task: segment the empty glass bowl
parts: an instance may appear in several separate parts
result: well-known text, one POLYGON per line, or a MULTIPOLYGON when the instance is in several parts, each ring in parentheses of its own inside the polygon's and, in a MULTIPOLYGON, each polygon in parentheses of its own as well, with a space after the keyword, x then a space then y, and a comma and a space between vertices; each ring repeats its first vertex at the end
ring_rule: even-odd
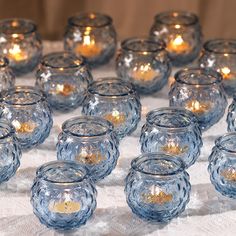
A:
POLYGON ((156 42, 146 38, 132 38, 126 40, 122 42, 120 52, 116 60, 116 67, 117 75, 124 80, 133 83, 136 88, 138 92, 142 93, 147 94, 153 93, 160 90, 166 84, 171 71, 170 62, 165 49, 165 43, 160 40, 156 42))
POLYGON ((38 33, 36 24, 32 21, 25 19, 20 19, 14 18, 16 19, 6 19, 0 21, 0 35, 1 39, 0 44, 0 55, 9 58, 10 66, 15 74, 18 75, 24 74, 32 71, 37 65, 42 55, 42 44, 39 33, 38 33))
POLYGON ((85 117, 78 117, 72 118, 64 122, 62 126, 62 132, 59 134, 57 146, 57 158, 60 160, 70 160, 75 161, 81 165, 86 166, 89 171, 89 174, 92 180, 97 181, 102 179, 111 173, 111 172, 116 166, 119 155, 118 144, 118 140, 114 132, 114 128, 112 124, 108 121, 104 119, 97 117, 85 117))
POLYGON ((14 126, 16 131, 16 135, 19 140, 22 149, 29 149, 34 147, 44 142, 44 141, 48 136, 53 123, 52 118, 51 110, 42 92, 38 90, 33 87, 25 86, 19 86, 5 91, 0 94, 0 117, 10 122, 14 126))
POLYGON ((36 74, 36 86, 43 90, 47 97, 47 99, 51 106, 55 109, 63 111, 67 111, 72 110, 78 107, 83 101, 85 97, 88 85, 92 80, 92 76, 89 70, 82 57, 75 57, 72 53, 66 52, 57 52, 55 53, 51 53, 43 57, 39 68, 36 74))
POLYGON ((88 177, 86 168, 76 164, 77 163, 66 161, 53 161, 45 164, 38 168, 36 174, 31 190, 31 203, 33 207, 34 214, 39 218, 40 222, 51 228, 59 230, 67 230, 77 228, 86 223, 93 213, 96 207, 96 197, 97 193, 94 184, 88 177))
POLYGON ((202 147, 201 130, 199 126, 196 118, 193 113, 183 108, 169 107, 171 108, 162 108, 153 110, 148 113, 146 117, 146 122, 142 129, 140 138, 141 150, 143 153, 150 152, 163 152, 167 154, 175 156, 179 156, 184 162, 187 167, 192 166, 200 155, 200 148, 202 147))
POLYGON ((107 63, 110 59, 114 56, 116 48, 116 33, 114 27, 112 23, 112 18, 106 15, 98 13, 82 13, 68 19, 68 23, 64 37, 64 49, 70 51, 79 56, 83 56, 90 65, 94 67, 107 63))
POLYGON ((142 218, 149 221, 163 222, 167 222, 173 218, 176 217, 184 211, 186 206, 189 201, 191 187, 188 174, 185 170, 185 165, 179 158, 159 153, 147 153, 135 159, 131 162, 131 168, 127 177, 126 178, 126 185, 125 189, 127 202, 133 213, 142 218))
POLYGON ((139 98, 131 83, 125 82, 118 78, 101 78, 101 79, 93 83, 89 86, 87 95, 85 100, 83 104, 83 108, 82 110, 83 114, 87 115, 103 117, 105 119, 113 123, 115 131, 120 138, 132 133, 136 128, 141 116, 141 104, 139 98))

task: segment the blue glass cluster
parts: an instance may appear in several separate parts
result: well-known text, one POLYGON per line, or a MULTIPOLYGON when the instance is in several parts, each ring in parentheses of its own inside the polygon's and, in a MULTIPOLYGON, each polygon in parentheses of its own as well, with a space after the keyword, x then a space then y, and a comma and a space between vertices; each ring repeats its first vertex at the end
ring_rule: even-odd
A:
POLYGON ((150 152, 163 152, 175 156, 179 156, 184 162, 187 167, 192 166, 200 155, 200 149, 202 146, 201 131, 196 118, 193 114, 185 109, 181 108, 176 108, 172 107, 170 108, 162 108, 154 110, 148 113, 147 116, 145 125, 143 126, 140 138, 141 150, 143 153, 150 152))
POLYGON ((66 230, 76 228, 86 223, 93 213, 96 207, 96 198, 97 192, 93 183, 88 176, 86 168, 69 161, 53 161, 55 162, 50 162, 38 168, 36 177, 34 180, 31 190, 31 202, 33 206, 34 214, 39 218, 40 222, 44 224, 48 227, 60 230, 66 230))
POLYGON ((131 168, 127 177, 126 178, 126 185, 125 189, 127 202, 133 213, 144 219, 149 221, 166 222, 177 216, 183 212, 186 206, 189 201, 191 185, 190 185, 188 173, 184 169, 184 163, 178 158, 174 158, 171 156, 159 153, 147 153, 133 160, 131 164, 131 168))
POLYGON ((116 60, 116 67, 117 75, 125 81, 132 82, 139 93, 148 94, 156 92, 162 89, 165 84, 166 84, 171 71, 171 67, 169 59, 165 50, 165 45, 163 41, 156 42, 149 39, 135 38, 124 40, 121 45, 121 50, 116 60))
POLYGON ((88 85, 92 80, 92 76, 89 70, 82 57, 77 57, 70 53, 66 52, 58 52, 56 53, 51 53, 43 57, 42 61, 38 70, 36 74, 36 86, 45 92, 48 101, 53 108, 57 110, 65 111, 69 111, 74 109, 81 105, 84 99, 87 89, 88 85))
POLYGON ((119 156, 118 143, 119 143, 114 131, 113 125, 109 122, 101 118, 92 116, 90 117, 78 117, 70 119, 63 123, 62 128, 62 132, 59 134, 57 146, 57 158, 60 160, 70 160, 74 161, 78 163, 82 166, 86 166, 89 171, 90 176, 95 182, 102 179, 111 173, 111 172, 115 167, 119 156))

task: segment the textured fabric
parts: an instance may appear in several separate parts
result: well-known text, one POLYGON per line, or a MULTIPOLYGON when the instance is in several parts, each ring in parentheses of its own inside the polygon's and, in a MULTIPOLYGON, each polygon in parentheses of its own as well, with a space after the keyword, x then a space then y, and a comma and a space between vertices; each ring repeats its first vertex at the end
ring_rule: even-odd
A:
MULTIPOLYGON (((26 236, 39 235, 53 236, 58 235, 74 235, 89 236, 100 235, 105 236, 140 235, 166 236, 170 235, 181 236, 197 236, 201 235, 224 236, 236 235, 235 218, 236 202, 222 196, 216 192, 213 186, 210 182, 207 170, 207 159, 210 154, 215 138, 226 132, 226 114, 218 123, 203 134, 203 146, 200 158, 195 164, 188 169, 192 186, 190 201, 186 209, 179 218, 172 220, 168 225, 164 224, 150 224, 141 220, 132 214, 130 209, 126 203, 124 191, 124 179, 128 172, 132 158, 140 154, 140 146, 138 142, 142 124, 144 123, 146 113, 152 109, 157 107, 168 106, 167 94, 168 92, 168 85, 165 88, 153 96, 147 96, 140 98, 143 106, 142 113, 142 119, 138 126, 137 130, 130 136, 123 139, 120 146, 120 156, 117 166, 110 176, 98 184, 97 189, 98 190, 97 207, 93 216, 86 225, 75 231, 67 233, 60 233, 49 229, 42 225, 33 214, 32 207, 30 203, 30 189, 35 173, 36 168, 43 163, 56 159, 56 143, 62 122, 71 117, 76 116, 81 114, 81 108, 66 114, 55 112, 53 116, 54 120, 54 125, 49 137, 45 142, 37 148, 23 154, 21 161, 21 166, 14 177, 0 186, 0 235, 9 236, 22 235, 26 236)), ((110 64, 92 72, 95 78, 103 76, 115 75, 114 70, 114 63, 110 64)), ((21 78, 17 78, 17 84, 34 84, 35 81, 33 73, 21 78)), ((47 42, 44 44, 45 52, 54 51, 62 49, 61 43, 51 43, 47 42)))

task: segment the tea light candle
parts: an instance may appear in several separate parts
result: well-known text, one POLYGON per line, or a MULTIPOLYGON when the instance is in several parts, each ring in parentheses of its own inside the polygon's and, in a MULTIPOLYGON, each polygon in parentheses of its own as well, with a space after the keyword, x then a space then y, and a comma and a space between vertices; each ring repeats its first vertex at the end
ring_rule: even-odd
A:
POLYGON ((17 62, 21 62, 27 60, 28 58, 27 52, 22 49, 18 44, 13 44, 13 47, 9 49, 8 53, 7 55, 10 60, 13 60, 17 62))
POLYGON ((28 121, 30 122, 22 122, 22 123, 17 120, 13 120, 15 121, 12 121, 12 124, 15 128, 17 133, 32 133, 35 129, 37 126, 34 122, 28 121))
POLYGON ((102 160, 106 160, 105 159, 101 154, 101 153, 95 150, 89 150, 86 148, 82 148, 80 153, 79 154, 75 159, 79 162, 81 162, 87 164, 99 164, 102 160))
POLYGON ((221 68, 219 72, 220 72, 224 80, 230 80, 236 78, 228 67, 225 67, 221 68))
POLYGON ((156 73, 157 75, 156 71, 151 68, 151 64, 149 63, 145 63, 147 64, 141 64, 143 65, 134 67, 132 74, 132 77, 137 80, 144 81, 149 81, 153 80, 154 77, 155 79, 156 73))
POLYGON ((76 89, 75 86, 68 84, 57 84, 56 86, 56 90, 55 94, 63 96, 69 96, 74 92, 75 92, 76 89))
POLYGON ((126 117, 124 113, 120 113, 120 112, 114 109, 112 112, 113 113, 107 114, 106 114, 103 118, 111 122, 111 124, 112 122, 114 126, 118 126, 123 124, 125 122, 126 118, 126 117))
POLYGON ((185 108, 189 110, 195 114, 200 115, 207 112, 211 109, 211 104, 208 102, 200 102, 196 100, 192 100, 187 103, 185 108))
POLYGON ((234 169, 231 169, 227 170, 221 171, 221 175, 226 179, 229 181, 231 181, 235 182, 236 180, 236 170, 234 169))
POLYGON ((167 143, 168 144, 162 147, 162 151, 163 151, 169 154, 175 155, 179 155, 184 153, 188 151, 188 146, 184 146, 183 148, 178 145, 180 144, 178 144, 173 141, 170 141, 167 143))
POLYGON ((177 34, 175 38, 170 40, 167 44, 167 49, 169 52, 174 53, 180 54, 187 53, 191 51, 191 47, 189 43, 183 40, 182 36, 177 34))

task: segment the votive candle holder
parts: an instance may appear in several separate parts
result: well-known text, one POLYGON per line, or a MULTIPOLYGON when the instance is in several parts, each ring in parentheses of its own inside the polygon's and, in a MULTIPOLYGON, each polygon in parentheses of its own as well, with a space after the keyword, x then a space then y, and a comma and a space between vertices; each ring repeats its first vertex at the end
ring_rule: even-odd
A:
POLYGON ((0 55, 7 57, 10 63, 10 66, 16 75, 21 75, 32 71, 38 64, 42 55, 42 44, 40 36, 37 30, 36 24, 32 21, 25 19, 21 19, 15 18, 17 19, 6 19, 0 21, 0 35, 1 39, 0 44, 0 55))
POLYGON ((183 161, 187 167, 193 165, 199 156, 202 145, 201 130, 198 124, 197 118, 195 117, 193 113, 183 108, 169 107, 171 108, 161 108, 153 110, 148 113, 146 117, 146 122, 142 128, 140 139, 141 149, 142 153, 153 152, 162 152, 171 155, 180 157, 183 161))
POLYGON ((67 52, 58 52, 45 55, 42 60, 36 74, 36 86, 43 91, 47 97, 47 99, 53 109, 63 111, 70 111, 76 108, 81 105, 85 97, 88 85, 92 80, 92 76, 88 67, 85 63, 83 58, 74 56, 74 54, 67 52))
POLYGON ((15 83, 15 76, 12 70, 9 66, 9 60, 5 57, 0 57, 0 92, 4 90, 6 90, 14 87, 15 83))
POLYGON ((23 150, 28 149, 35 147, 44 142, 44 141, 48 136, 50 132, 53 122, 52 117, 51 110, 45 96, 42 92, 38 90, 33 87, 27 86, 19 86, 12 89, 7 90, 3 91, 0 95, 0 117, 10 122, 15 128, 17 137, 23 150))
POLYGON ((125 190, 127 202, 133 213, 145 220, 159 222, 167 222, 176 217, 184 211, 186 206, 189 201, 191 187, 188 174, 185 170, 185 166, 181 159, 161 153, 148 153, 140 156, 131 162, 131 168, 127 177, 126 178, 126 183, 125 190))
POLYGON ((83 104, 82 114, 93 116, 98 116, 103 118, 109 121, 114 125, 114 129, 119 138, 123 138, 123 137, 132 133, 136 129, 137 125, 140 120, 141 116, 141 105, 139 97, 131 83, 125 82, 118 78, 102 78, 99 80, 94 82, 89 86, 86 98, 83 104))
POLYGON ((148 94, 156 92, 162 89, 165 84, 166 84, 171 71, 171 67, 170 62, 165 49, 165 43, 160 40, 156 42, 150 39, 144 38, 132 38, 124 40, 121 44, 121 49, 117 57, 116 62, 116 69, 118 77, 119 77, 126 81, 133 83, 136 89, 139 93, 148 94))
POLYGON ((154 23, 150 31, 150 36, 157 40, 161 39, 165 41, 167 47, 166 48, 168 52, 173 65, 176 66, 183 66, 189 64, 197 58, 201 50, 202 42, 202 38, 201 27, 199 23, 198 17, 194 14, 189 12, 179 11, 170 11, 166 12, 163 12, 155 16, 154 23))
POLYGON ((175 81, 172 85, 169 94, 169 98, 170 106, 178 107, 182 107, 194 113, 202 130, 206 130, 219 121, 223 117, 225 110, 227 106, 227 101, 225 93, 222 84, 222 79, 221 75, 217 72, 209 70, 197 68, 191 68, 178 71, 175 75, 175 81))
POLYGON ((82 13, 68 18, 68 23, 64 37, 64 49, 70 51, 79 56, 83 56, 90 65, 94 67, 102 65, 108 63, 110 59, 114 56, 116 49, 116 32, 112 22, 112 17, 99 13, 82 13))
POLYGON ((80 227, 80 226, 85 224, 87 220, 91 217, 96 207, 96 198, 97 192, 93 183, 88 176, 87 169, 73 162, 67 161, 54 161, 45 164, 38 168, 36 174, 31 190, 31 203, 33 207, 34 214, 37 216, 41 223, 50 228, 53 228, 59 230, 68 230, 80 227))

